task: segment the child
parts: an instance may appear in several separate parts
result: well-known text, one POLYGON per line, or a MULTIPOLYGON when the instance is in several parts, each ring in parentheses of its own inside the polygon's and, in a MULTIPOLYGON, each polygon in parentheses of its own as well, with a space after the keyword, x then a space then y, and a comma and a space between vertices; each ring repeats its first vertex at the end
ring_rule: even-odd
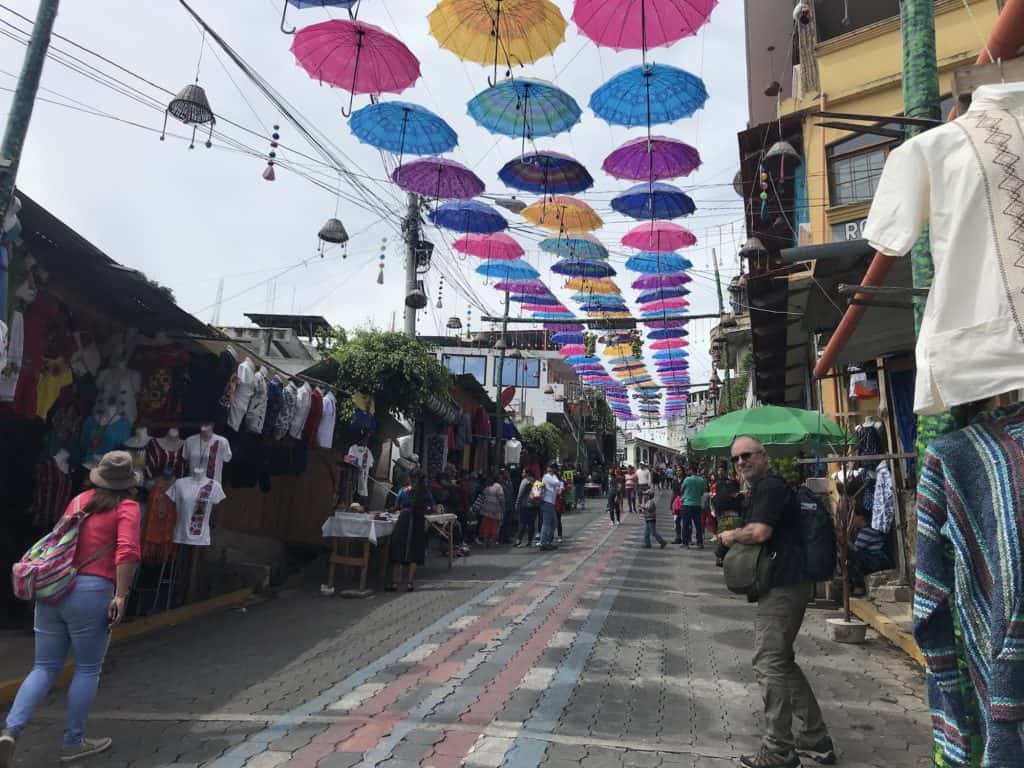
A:
POLYGON ((644 548, 651 548, 651 539, 652 535, 658 541, 661 548, 665 547, 667 543, 657 531, 656 524, 656 506, 653 493, 647 493, 642 496, 642 512, 644 516, 645 523, 644 540, 644 548))
POLYGON ((621 490, 620 481, 616 472, 613 468, 609 473, 608 477, 607 492, 608 509, 610 520, 610 525, 614 526, 618 523, 621 523, 621 517, 618 504, 621 490))

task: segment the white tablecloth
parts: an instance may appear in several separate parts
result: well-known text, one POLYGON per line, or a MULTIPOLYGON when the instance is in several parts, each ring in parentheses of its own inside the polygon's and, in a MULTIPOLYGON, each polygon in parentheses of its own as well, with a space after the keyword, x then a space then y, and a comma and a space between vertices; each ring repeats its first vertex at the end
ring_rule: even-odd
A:
POLYGON ((322 527, 322 533, 325 538, 343 538, 366 539, 376 546, 380 539, 390 536, 395 526, 395 522, 390 520, 386 521, 376 520, 372 515, 353 513, 340 513, 332 516, 326 520, 322 527))
POLYGON ((458 518, 454 513, 442 513, 440 514, 426 515, 425 517, 428 523, 446 523, 454 521, 458 518))

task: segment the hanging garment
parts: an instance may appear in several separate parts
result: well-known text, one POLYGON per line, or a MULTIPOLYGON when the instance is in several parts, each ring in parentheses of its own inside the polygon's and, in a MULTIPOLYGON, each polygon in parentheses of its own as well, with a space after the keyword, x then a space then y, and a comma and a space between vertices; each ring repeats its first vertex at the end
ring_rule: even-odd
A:
POLYGON ((237 432, 241 427, 243 419, 249 408, 250 403, 255 390, 256 370, 254 364, 250 358, 246 358, 243 362, 238 365, 234 378, 235 385, 232 397, 228 408, 226 421, 229 427, 237 432))
POLYGON ((268 383, 263 369, 259 369, 255 374, 253 386, 253 392, 243 422, 245 429, 252 433, 261 434, 263 430, 266 416, 268 397, 268 383))
POLYGON ((101 364, 101 357, 99 349, 89 333, 85 332, 75 332, 72 334, 74 349, 69 362, 73 371, 76 376, 97 375, 101 364))
POLYGON ((281 404, 275 424, 273 435, 275 439, 281 439, 288 435, 297 410, 297 398, 298 388, 290 381, 281 389, 281 404))
POLYGON ((317 435, 323 411, 323 395, 319 390, 313 389, 310 394, 310 408, 302 432, 302 440, 307 446, 312 447, 317 444, 317 435))
POLYGON ((181 416, 185 377, 191 358, 189 353, 175 346, 155 347, 138 347, 132 359, 132 367, 141 374, 142 385, 138 397, 137 405, 139 416, 143 421, 169 421, 181 416))
POLYGON ((116 418, 108 423, 99 420, 91 414, 83 422, 79 445, 79 455, 82 461, 97 461, 106 453, 121 447, 132 434, 131 425, 126 418, 116 418))
POLYGON ((280 379, 276 376, 267 382, 267 398, 266 411, 263 424, 262 434, 269 436, 274 435, 283 402, 283 385, 280 379))
POLYGON ((879 387, 877 373, 868 373, 861 371, 857 371, 850 374, 850 398, 857 400, 875 399, 879 397, 879 387))
POLYGON ((221 483, 223 464, 231 461, 232 457, 231 447, 227 439, 222 436, 214 434, 208 440, 204 440, 200 433, 189 437, 185 440, 182 452, 190 472, 202 468, 208 478, 214 479, 217 483, 221 483))
POLYGON ((36 415, 45 420, 50 410, 57 401, 62 390, 74 381, 70 365, 62 358, 53 358, 42 361, 39 378, 37 382, 37 396, 36 415))
POLYGON ((889 154, 863 232, 873 249, 894 257, 908 253, 926 225, 930 224, 931 253, 935 271, 918 337, 915 412, 934 415, 960 404, 979 400, 1024 387, 1024 266, 1018 241, 1021 219, 1019 196, 1024 167, 1024 139, 1019 122, 1024 115, 1024 86, 1020 83, 980 86, 974 91, 970 108, 961 117, 910 139, 889 154))
POLYGON ((303 431, 311 409, 312 389, 307 383, 303 383, 296 391, 296 402, 294 411, 289 429, 290 436, 296 439, 302 439, 303 435, 303 431))
POLYGON ((124 418, 132 425, 136 422, 138 413, 137 408, 137 397, 141 389, 141 373, 120 365, 113 368, 105 369, 98 374, 96 381, 98 393, 97 404, 99 408, 115 407, 119 415, 124 418))
POLYGON ((53 458, 48 458, 38 464, 35 481, 35 492, 31 511, 34 525, 41 528, 51 528, 63 514, 72 498, 73 485, 71 475, 62 469, 53 458))
POLYGON ((1024 545, 1024 480, 1019 461, 1024 447, 1024 406, 1018 405, 982 415, 968 427, 938 439, 926 451, 918 487, 917 567, 914 602, 914 635, 927 663, 928 688, 935 740, 952 766, 969 762, 970 732, 965 714, 972 703, 959 686, 954 621, 960 622, 969 675, 979 704, 981 727, 985 742, 982 766, 1018 766, 1023 746, 1021 724, 1024 719, 1024 580, 1021 576, 1021 552, 1024 545))
POLYGON ((141 549, 143 561, 154 563, 162 563, 171 557, 174 551, 174 536, 177 519, 176 505, 169 493, 175 481, 158 479, 153 484, 148 495, 141 536, 141 549))
POLYGON ((218 357, 211 353, 199 353, 193 355, 188 367, 182 409, 182 417, 184 421, 198 423, 211 422, 217 417, 217 402, 224 386, 219 382, 218 357))
POLYGON ((24 340, 24 319, 22 313, 16 310, 12 313, 7 335, 6 354, 6 365, 0 368, 0 402, 9 402, 14 399, 22 361, 24 340))
POLYGON ((15 412, 28 418, 37 414, 37 385, 47 350, 51 329, 57 323, 58 305, 47 296, 39 295, 28 306, 24 314, 24 333, 20 372, 18 377, 13 406, 15 412))
POLYGON ((895 516, 896 497, 892 473, 887 462, 881 462, 877 468, 872 509, 871 528, 882 533, 888 533, 893 524, 895 516))
POLYGON ((46 455, 54 455, 62 448, 70 453, 70 460, 73 465, 79 464, 82 460, 79 437, 82 433, 84 420, 91 409, 91 401, 86 397, 81 397, 80 392, 85 388, 81 381, 75 386, 64 389, 47 415, 46 455))
POLYGON ((349 447, 345 460, 349 464, 357 468, 358 472, 357 477, 357 488, 356 493, 361 496, 366 497, 369 495, 368 487, 369 475, 374 462, 374 458, 372 453, 368 447, 356 444, 349 447))
POLYGON ((167 472, 175 479, 180 477, 184 474, 185 462, 183 451, 184 441, 176 442, 163 438, 151 438, 148 442, 145 449, 145 475, 147 479, 154 480, 161 477, 167 472))
POLYGON ((176 523, 174 533, 174 543, 196 546, 210 546, 210 517, 213 506, 224 500, 226 496, 219 482, 208 478, 197 480, 191 476, 179 479, 165 493, 176 505, 176 523))
POLYGON ((322 413, 317 431, 317 443, 322 448, 332 448, 333 446, 335 428, 337 417, 337 408, 335 395, 329 391, 323 396, 322 413))

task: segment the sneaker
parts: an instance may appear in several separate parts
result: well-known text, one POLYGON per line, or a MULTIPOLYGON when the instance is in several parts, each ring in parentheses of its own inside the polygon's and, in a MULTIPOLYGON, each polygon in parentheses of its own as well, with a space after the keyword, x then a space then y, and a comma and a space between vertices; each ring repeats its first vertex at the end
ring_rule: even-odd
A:
POLYGON ((811 759, 822 765, 833 765, 837 763, 837 758, 833 742, 829 736, 824 736, 815 746, 808 748, 798 748, 798 752, 799 756, 811 759))
POLYGON ((749 768, 800 768, 801 764, 799 757, 796 752, 792 751, 785 753, 773 752, 763 747, 755 755, 745 755, 740 757, 740 764, 749 768))
POLYGON ((83 758, 99 754, 108 750, 112 745, 113 740, 108 737, 96 739, 84 739, 80 744, 69 746, 66 745, 61 748, 60 757, 60 761, 64 763, 73 762, 83 758))
POLYGON ((0 768, 12 768, 14 764, 14 755, 16 743, 16 736, 5 728, 0 735, 0 768))
POLYGON ((665 540, 661 540, 663 541, 660 541, 660 548, 663 549, 666 547, 667 543, 665 540))
POLYGON ((560 536, 556 538, 556 542, 555 543, 560 545, 561 544, 563 543, 563 538, 560 536))

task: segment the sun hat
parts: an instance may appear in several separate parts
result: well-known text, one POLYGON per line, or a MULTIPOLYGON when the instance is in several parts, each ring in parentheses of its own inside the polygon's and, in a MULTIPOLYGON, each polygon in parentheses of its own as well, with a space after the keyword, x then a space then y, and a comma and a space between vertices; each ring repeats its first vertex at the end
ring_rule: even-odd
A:
POLYGON ((135 487, 136 479, 131 455, 125 451, 112 451, 105 454, 98 465, 90 471, 89 478, 93 486, 110 490, 125 490, 135 487))

